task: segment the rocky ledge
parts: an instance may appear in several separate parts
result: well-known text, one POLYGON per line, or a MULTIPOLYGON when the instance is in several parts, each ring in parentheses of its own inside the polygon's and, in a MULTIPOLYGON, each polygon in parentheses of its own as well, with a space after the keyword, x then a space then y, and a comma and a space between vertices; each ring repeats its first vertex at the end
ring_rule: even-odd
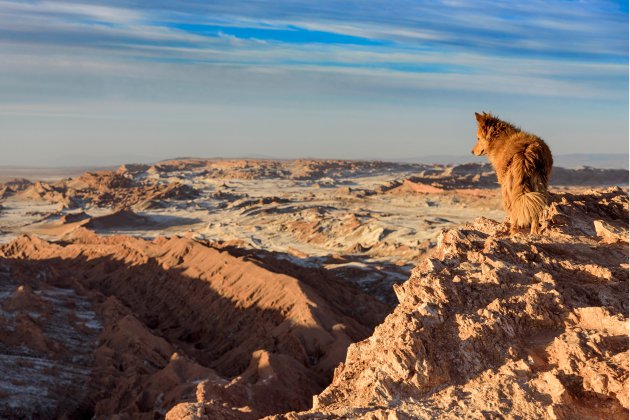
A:
POLYGON ((482 218, 443 233, 432 256, 415 268, 410 279, 395 289, 400 303, 370 337, 349 347, 345 363, 337 366, 332 384, 315 398, 311 411, 275 416, 283 419, 368 418, 372 419, 433 418, 628 418, 628 192, 619 188, 572 193, 554 194, 543 221, 544 229, 540 236, 521 234, 511 237, 505 224, 482 218))

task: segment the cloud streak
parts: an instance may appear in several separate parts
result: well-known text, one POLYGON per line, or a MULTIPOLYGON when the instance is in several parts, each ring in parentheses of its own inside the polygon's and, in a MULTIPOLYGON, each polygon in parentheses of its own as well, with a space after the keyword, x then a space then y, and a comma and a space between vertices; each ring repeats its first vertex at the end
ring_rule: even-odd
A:
POLYGON ((195 106, 261 106, 303 108, 318 106, 335 109, 376 107, 386 104, 427 110, 438 105, 470 109, 491 105, 510 107, 514 97, 532 109, 539 100, 547 104, 568 104, 566 110, 587 110, 593 103, 604 104, 592 118, 604 117, 601 110, 613 108, 628 112, 628 13, 623 3, 551 1, 509 2, 485 0, 474 2, 445 1, 378 0, 350 2, 297 0, 292 2, 159 0, 151 1, 112 0, 106 6, 97 1, 0 1, 0 109, 3 116, 61 116, 65 118, 106 115, 106 119, 115 119, 143 106, 159 114, 175 104, 195 106), (118 104, 104 111, 97 103, 118 104))

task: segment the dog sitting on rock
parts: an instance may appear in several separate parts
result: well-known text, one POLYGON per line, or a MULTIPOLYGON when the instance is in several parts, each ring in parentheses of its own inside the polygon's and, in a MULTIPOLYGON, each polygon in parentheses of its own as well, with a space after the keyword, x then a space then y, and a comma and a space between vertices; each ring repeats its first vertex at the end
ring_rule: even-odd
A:
POLYGON ((553 163, 551 151, 545 142, 537 136, 523 131, 508 122, 503 121, 489 113, 475 114, 478 125, 477 135, 478 141, 471 153, 478 156, 487 155, 489 160, 496 172, 499 183, 501 187, 503 206, 510 220, 510 234, 516 233, 519 228, 530 227, 530 234, 538 234, 540 217, 547 204, 548 192, 548 185, 553 163))

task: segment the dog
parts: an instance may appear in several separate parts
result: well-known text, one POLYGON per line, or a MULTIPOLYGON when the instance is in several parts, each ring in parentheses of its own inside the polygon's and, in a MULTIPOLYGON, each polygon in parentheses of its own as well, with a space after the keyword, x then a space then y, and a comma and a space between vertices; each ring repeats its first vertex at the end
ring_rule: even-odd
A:
POLYGON ((490 113, 474 113, 478 124, 477 137, 477 143, 471 152, 478 156, 487 155, 490 162, 495 170, 501 188, 503 207, 510 220, 510 234, 518 233, 519 228, 530 227, 530 234, 538 234, 541 214, 547 205, 548 195, 548 184, 552 169, 553 161, 551 151, 545 142, 537 136, 523 131, 511 124, 501 120, 490 113))

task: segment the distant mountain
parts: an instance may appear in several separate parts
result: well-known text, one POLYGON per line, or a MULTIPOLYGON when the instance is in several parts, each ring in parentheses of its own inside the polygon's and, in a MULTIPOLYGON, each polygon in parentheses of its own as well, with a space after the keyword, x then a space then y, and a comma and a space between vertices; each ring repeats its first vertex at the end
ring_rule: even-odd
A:
POLYGON ((487 163, 487 158, 483 157, 479 157, 472 155, 430 155, 396 159, 380 159, 383 160, 405 163, 436 164, 452 164, 475 163, 487 163))
POLYGON ((554 162, 556 166, 568 168, 575 168, 585 166, 596 168, 609 169, 629 169, 629 156, 627 153, 619 154, 567 154, 554 157, 554 162))
MULTIPOLYGON (((245 154, 241 156, 203 157, 194 157, 180 158, 133 155, 129 155, 90 156, 84 155, 68 155, 61 157, 54 157, 44 160, 21 164, 0 159, 0 168, 9 169, 21 168, 29 170, 34 169, 54 169, 101 168, 118 166, 122 164, 137 163, 150 164, 166 160, 183 159, 205 159, 209 160, 238 159, 287 160, 306 158, 305 155, 293 158, 278 158, 273 156, 260 154, 245 154)), ((585 166, 603 169, 629 169, 629 156, 627 152, 617 154, 568 154, 554 155, 554 165, 570 169, 580 168, 585 166)), ((404 163, 441 164, 486 163, 487 157, 478 157, 471 154, 467 155, 431 155, 392 159, 382 158, 344 158, 348 160, 377 160, 404 163)), ((325 159, 345 159, 330 156, 325 159)), ((324 159, 315 157, 313 159, 324 159)))
POLYGON ((37 160, 21 162, 10 161, 5 159, 0 159, 0 167, 42 168, 67 168, 90 167, 108 167, 117 166, 127 163, 152 163, 160 160, 160 157, 152 156, 126 154, 100 155, 66 154, 64 155, 47 157, 37 160))
MULTIPOLYGON (((620 153, 618 154, 568 154, 554 155, 554 165, 559 167, 572 168, 578 168, 586 166, 604 169, 629 169, 629 157, 628 153, 620 153)), ((428 155, 426 156, 396 159, 386 159, 397 162, 431 164, 445 164, 482 163, 488 160, 484 157, 477 157, 473 155, 428 155)))

